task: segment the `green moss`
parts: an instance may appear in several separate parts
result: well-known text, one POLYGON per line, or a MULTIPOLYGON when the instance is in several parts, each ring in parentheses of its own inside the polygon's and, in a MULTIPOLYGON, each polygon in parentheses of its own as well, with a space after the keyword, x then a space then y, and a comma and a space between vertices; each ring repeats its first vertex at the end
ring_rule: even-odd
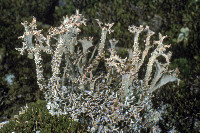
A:
POLYGON ((32 103, 28 104, 28 108, 23 108, 24 112, 25 110, 24 114, 19 115, 18 118, 16 118, 5 125, 3 127, 0 131, 1 132, 11 132, 15 131, 20 132, 27 132, 40 131, 41 133, 50 132, 78 132, 76 131, 82 132, 86 132, 86 125, 82 125, 78 122, 72 121, 67 115, 53 116, 50 114, 46 108, 46 102, 41 100, 38 100, 36 103, 32 103))

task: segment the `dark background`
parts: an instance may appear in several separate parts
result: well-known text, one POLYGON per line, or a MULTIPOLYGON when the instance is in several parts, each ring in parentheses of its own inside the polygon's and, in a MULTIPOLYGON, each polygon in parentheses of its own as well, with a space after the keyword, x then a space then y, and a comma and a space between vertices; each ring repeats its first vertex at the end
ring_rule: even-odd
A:
MULTIPOLYGON (((112 28, 115 32, 109 35, 107 40, 111 38, 115 38, 119 41, 118 46, 126 48, 131 48, 133 41, 133 36, 128 30, 128 26, 135 25, 149 25, 151 30, 155 31, 157 38, 159 32, 169 37, 163 41, 167 44, 173 44, 170 49, 173 53, 170 68, 174 68, 178 67, 180 72, 179 77, 182 80, 179 86, 169 84, 155 92, 155 96, 153 100, 156 109, 161 103, 168 105, 167 112, 163 114, 163 118, 159 123, 160 128, 165 132, 169 130, 174 126, 179 132, 198 132, 200 129, 200 97, 200 79, 199 75, 200 71, 200 13, 199 0, 148 0, 150 1, 142 0, 30 0, 1 0, 0 3, 0 122, 12 118, 14 114, 18 114, 19 108, 27 103, 34 102, 39 99, 44 100, 43 96, 38 87, 36 80, 35 67, 34 60, 27 58, 27 54, 21 55, 14 49, 22 46, 22 41, 17 38, 23 34, 24 29, 20 22, 26 21, 31 22, 33 15, 37 18, 38 29, 44 29, 43 34, 51 26, 59 26, 62 16, 74 14, 77 8, 84 15, 87 20, 87 26, 82 28, 82 31, 79 37, 83 37, 94 36, 94 45, 99 41, 100 33, 100 29, 95 20, 96 18, 105 23, 115 23, 112 28), (9 75, 13 75, 11 84, 7 80, 9 75), (189 29, 189 32, 183 28, 189 29)), ((126 52, 122 51, 118 54, 122 55, 126 52)), ((46 67, 50 64, 44 63, 46 67)))

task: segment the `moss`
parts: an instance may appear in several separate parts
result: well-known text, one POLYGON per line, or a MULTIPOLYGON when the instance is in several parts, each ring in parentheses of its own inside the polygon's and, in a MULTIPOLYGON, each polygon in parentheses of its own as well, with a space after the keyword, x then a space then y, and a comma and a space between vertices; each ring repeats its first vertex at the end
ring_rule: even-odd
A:
POLYGON ((87 125, 80 124, 79 122, 72 121, 67 115, 53 116, 50 114, 46 108, 46 102, 42 100, 39 100, 35 103, 30 103, 26 106, 28 106, 28 108, 23 108, 24 112, 23 114, 18 115, 18 118, 13 118, 10 122, 3 126, 3 127, 0 131, 1 132, 11 132, 15 131, 20 132, 33 132, 33 131, 48 132, 86 132, 86 129, 87 125))

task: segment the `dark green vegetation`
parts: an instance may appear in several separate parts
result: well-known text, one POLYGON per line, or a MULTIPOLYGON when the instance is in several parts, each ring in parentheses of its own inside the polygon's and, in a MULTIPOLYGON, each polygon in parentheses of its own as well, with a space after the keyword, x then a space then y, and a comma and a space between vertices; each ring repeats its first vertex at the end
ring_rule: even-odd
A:
MULTIPOLYGON (((163 114, 164 118, 159 124, 164 133, 174 125, 179 132, 197 132, 199 127, 194 125, 200 125, 200 111, 200 101, 199 97, 200 93, 200 80, 199 76, 200 70, 200 47, 199 43, 200 37, 200 2, 195 0, 188 0, 184 1, 180 0, 148 0, 150 1, 142 0, 118 0, 63 0, 64 2, 59 6, 58 0, 32 0, 31 2, 27 0, 0 0, 0 41, 0 75, 0 121, 4 121, 3 116, 10 118, 12 118, 14 114, 18 114, 19 108, 27 103, 35 102, 39 99, 44 100, 41 92, 40 92, 36 82, 35 68, 33 60, 27 58, 27 55, 22 56, 14 49, 17 47, 21 47, 22 43, 16 38, 22 34, 24 29, 21 23, 26 20, 30 22, 34 15, 37 19, 39 29, 48 29, 49 25, 58 26, 62 17, 66 15, 71 16, 77 8, 87 18, 87 27, 83 27, 80 37, 84 37, 93 36, 94 45, 99 41, 100 33, 98 25, 94 19, 98 19, 103 22, 110 23, 115 22, 113 29, 116 31, 108 36, 108 39, 115 38, 119 41, 118 46, 128 48, 132 45, 133 39, 133 35, 127 30, 129 25, 133 24, 137 26, 141 25, 149 25, 152 30, 156 32, 155 39, 158 32, 169 37, 164 42, 168 44, 172 44, 172 49, 169 50, 173 52, 171 68, 175 68, 178 67, 180 72, 179 77, 182 81, 179 87, 171 85, 167 85, 156 92, 154 98, 155 108, 159 107, 160 103, 168 104, 167 113, 163 114), (15 76, 13 85, 9 85, 5 80, 7 74, 12 74, 15 76)), ((45 60, 44 64, 48 71, 50 64, 45 64, 50 60, 45 60)), ((118 53, 122 56, 126 54, 125 50, 118 53)))
POLYGON ((33 132, 40 131, 40 133, 54 132, 55 133, 69 133, 82 132, 86 132, 86 130, 87 126, 82 124, 82 125, 77 122, 71 121, 73 120, 68 119, 68 116, 59 115, 61 116, 57 117, 59 116, 52 116, 48 111, 46 108, 46 102, 39 100, 35 103, 29 103, 28 105, 28 109, 23 108, 23 109, 25 112, 25 113, 18 116, 18 118, 15 118, 3 127, 0 131, 1 132, 5 133, 6 132, 11 132, 15 131, 20 132, 25 132, 29 133, 33 132))

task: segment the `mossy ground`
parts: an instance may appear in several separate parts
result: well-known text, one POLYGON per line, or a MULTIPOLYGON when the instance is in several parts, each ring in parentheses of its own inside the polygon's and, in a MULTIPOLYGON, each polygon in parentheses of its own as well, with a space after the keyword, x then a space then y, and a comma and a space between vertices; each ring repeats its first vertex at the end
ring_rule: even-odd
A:
POLYGON ((15 118, 8 123, 3 126, 0 130, 0 133, 13 132, 33 132, 40 131, 40 133, 54 132, 58 132, 60 133, 65 132, 69 133, 80 132, 82 133, 87 132, 86 129, 87 125, 82 125, 78 122, 76 122, 70 119, 69 118, 67 115, 53 116, 50 114, 46 108, 46 102, 41 100, 39 100, 35 103, 31 103, 27 105, 28 107, 27 109, 25 108, 22 109, 22 114, 18 115, 18 118, 15 118))

